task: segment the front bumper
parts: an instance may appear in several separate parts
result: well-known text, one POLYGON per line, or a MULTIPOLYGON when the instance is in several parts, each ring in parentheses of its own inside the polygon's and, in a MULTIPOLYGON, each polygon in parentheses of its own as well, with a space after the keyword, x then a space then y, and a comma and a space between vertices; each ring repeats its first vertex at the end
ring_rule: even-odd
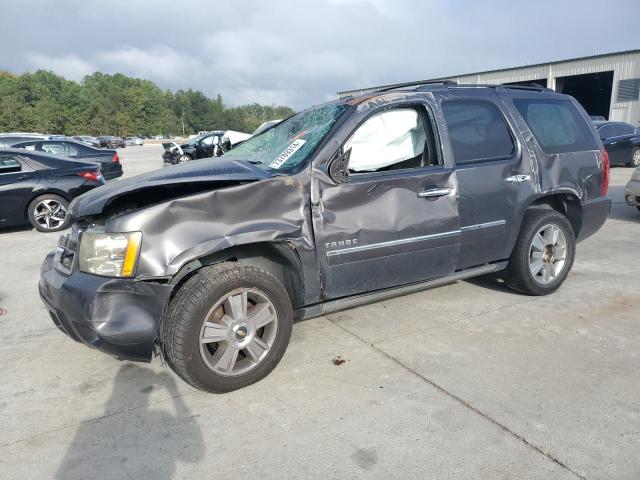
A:
POLYGON ((631 180, 626 184, 625 191, 625 201, 629 204, 638 207, 640 206, 640 181, 635 180, 631 180))
POLYGON ((168 302, 172 287, 163 284, 125 279, 112 279, 75 271, 69 275, 63 274, 54 267, 54 252, 50 252, 43 262, 39 284, 39 293, 53 320, 57 327, 72 339, 120 359, 149 362, 153 355, 161 317, 168 302))

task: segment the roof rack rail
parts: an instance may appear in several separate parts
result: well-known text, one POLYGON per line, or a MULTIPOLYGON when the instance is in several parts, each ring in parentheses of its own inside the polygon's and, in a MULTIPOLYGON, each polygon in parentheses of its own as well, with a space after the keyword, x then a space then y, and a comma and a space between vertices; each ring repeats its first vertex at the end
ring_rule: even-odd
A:
POLYGON ((549 88, 543 85, 533 82, 529 84, 517 85, 512 85, 504 84, 499 86, 510 89, 515 89, 530 90, 541 91, 550 90, 549 88))
POLYGON ((382 88, 375 90, 375 92, 381 92, 388 91, 410 87, 416 87, 415 91, 419 91, 428 89, 430 85, 457 85, 457 82, 450 80, 442 80, 438 81, 420 81, 400 83, 392 85, 382 88))

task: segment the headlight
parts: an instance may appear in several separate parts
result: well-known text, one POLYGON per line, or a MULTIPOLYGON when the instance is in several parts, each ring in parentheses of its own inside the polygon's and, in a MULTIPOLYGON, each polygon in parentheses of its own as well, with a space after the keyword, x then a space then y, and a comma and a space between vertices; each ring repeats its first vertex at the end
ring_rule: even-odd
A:
POLYGON ((142 236, 142 232, 114 233, 107 233, 88 230, 81 235, 79 254, 79 268, 82 272, 111 277, 133 277, 139 255, 142 236))
POLYGON ((640 167, 638 168, 636 168, 633 173, 631 179, 635 181, 640 181, 640 167))

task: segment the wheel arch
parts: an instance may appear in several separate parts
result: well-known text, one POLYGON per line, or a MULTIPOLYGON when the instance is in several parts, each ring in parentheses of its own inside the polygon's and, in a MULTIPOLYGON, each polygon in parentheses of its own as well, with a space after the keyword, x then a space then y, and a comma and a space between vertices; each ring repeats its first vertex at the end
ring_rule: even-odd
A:
POLYGON ((580 200, 574 192, 557 192, 544 195, 535 199, 526 207, 525 211, 532 209, 552 209, 564 215, 569 221, 573 229, 575 237, 578 238, 580 232, 582 227, 582 208, 580 200))
POLYGON ((177 292, 184 282, 202 268, 208 266, 224 262, 241 262, 253 265, 263 269, 273 275, 282 283, 290 297, 294 310, 304 305, 305 286, 301 260, 294 246, 287 241, 280 242, 260 242, 231 247, 214 253, 205 255, 193 260, 182 266, 172 279, 170 283, 174 286, 172 295, 177 292))

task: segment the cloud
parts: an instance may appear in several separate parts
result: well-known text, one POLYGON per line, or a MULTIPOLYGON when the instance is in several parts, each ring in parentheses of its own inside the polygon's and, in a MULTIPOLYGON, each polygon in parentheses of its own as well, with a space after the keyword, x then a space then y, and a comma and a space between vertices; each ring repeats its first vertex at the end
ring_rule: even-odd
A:
POLYGON ((163 83, 175 83, 195 75, 205 67, 201 60, 183 54, 165 45, 157 45, 147 48, 128 46, 115 50, 97 53, 96 62, 106 71, 112 72, 117 71, 138 77, 154 79, 163 83))
POLYGON ((79 81, 85 76, 90 74, 97 70, 95 64, 85 60, 74 54, 69 54, 58 56, 50 56, 42 54, 31 53, 27 55, 28 64, 35 70, 41 69, 54 71, 68 79, 79 81))
POLYGON ((147 78, 168 89, 199 89, 212 96, 220 92, 228 105, 248 102, 287 103, 298 109, 334 96, 338 90, 443 76, 640 47, 636 34, 637 0, 616 1, 616 15, 599 16, 597 30, 593 29, 593 12, 603 8, 597 0, 538 0, 535 8, 523 8, 519 1, 494 0, 489 9, 485 3, 468 0, 272 0, 218 0, 213 4, 206 0, 183 0, 178 6, 172 0, 156 0, 152 6, 144 0, 116 0, 108 4, 91 0, 4 0, 3 5, 3 27, 0 31, 0 56, 3 66, 17 72, 45 68, 76 80, 95 70, 147 78), (28 30, 24 28, 23 12, 29 11, 28 30), (616 35, 597 35, 612 30, 616 35))

